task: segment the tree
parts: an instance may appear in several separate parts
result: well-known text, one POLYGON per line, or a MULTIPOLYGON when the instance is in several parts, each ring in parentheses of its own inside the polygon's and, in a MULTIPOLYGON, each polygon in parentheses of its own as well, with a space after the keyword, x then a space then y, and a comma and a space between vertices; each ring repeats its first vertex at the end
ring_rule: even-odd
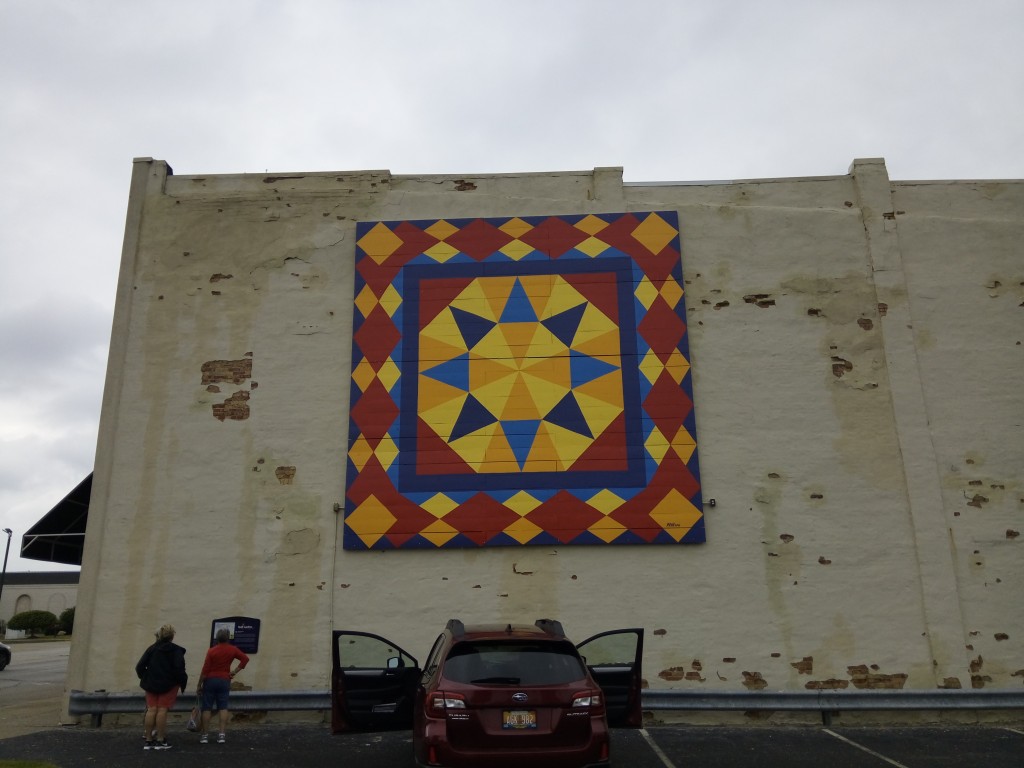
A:
POLYGON ((50 611, 33 610, 15 614, 8 622, 8 628, 23 631, 28 631, 31 637, 35 637, 37 633, 45 633, 53 629, 58 623, 57 617, 50 611))
POLYGON ((65 609, 60 615, 58 621, 60 630, 70 636, 73 632, 73 628, 75 616, 75 607, 65 609))

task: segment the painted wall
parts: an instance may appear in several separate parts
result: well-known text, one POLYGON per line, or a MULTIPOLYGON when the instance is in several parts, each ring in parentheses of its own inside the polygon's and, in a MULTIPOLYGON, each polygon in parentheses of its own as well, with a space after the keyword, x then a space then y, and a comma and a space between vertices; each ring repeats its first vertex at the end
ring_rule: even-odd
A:
POLYGON ((192 672, 199 670, 211 618, 241 614, 262 620, 261 647, 239 682, 264 690, 327 689, 331 629, 376 631, 421 657, 447 618, 505 622, 555 616, 578 639, 608 628, 643 625, 648 633, 644 675, 652 687, 796 690, 820 687, 1017 687, 1024 672, 1021 551, 1024 396, 1024 182, 890 182, 882 160, 858 160, 845 176, 684 185, 623 185, 620 169, 494 176, 394 176, 387 172, 174 177, 163 162, 140 158, 134 165, 68 688, 136 691, 132 665, 161 623, 174 622, 192 672), (689 546, 546 546, 362 551, 343 547, 358 222, 611 214, 670 210, 678 216, 706 542, 689 546))

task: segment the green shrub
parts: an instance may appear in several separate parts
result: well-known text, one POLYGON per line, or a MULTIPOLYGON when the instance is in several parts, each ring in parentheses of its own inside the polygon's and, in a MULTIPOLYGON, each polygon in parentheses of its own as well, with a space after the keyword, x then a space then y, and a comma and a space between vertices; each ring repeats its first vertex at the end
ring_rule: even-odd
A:
POLYGON ((16 630, 29 632, 30 637, 35 637, 37 633, 48 633, 58 626, 58 619, 54 614, 48 611, 33 610, 15 614, 8 622, 8 628, 16 630))
POLYGON ((60 615, 58 621, 60 631, 61 631, 68 635, 72 635, 75 616, 75 607, 65 609, 60 615))

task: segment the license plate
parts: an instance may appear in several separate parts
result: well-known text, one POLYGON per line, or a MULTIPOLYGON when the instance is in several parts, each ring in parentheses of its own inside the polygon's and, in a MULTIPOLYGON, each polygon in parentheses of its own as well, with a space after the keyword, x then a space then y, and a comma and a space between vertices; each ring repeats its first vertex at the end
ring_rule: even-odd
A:
POLYGON ((502 727, 506 729, 530 729, 537 728, 537 722, 536 711, 530 710, 504 710, 503 717, 502 727))

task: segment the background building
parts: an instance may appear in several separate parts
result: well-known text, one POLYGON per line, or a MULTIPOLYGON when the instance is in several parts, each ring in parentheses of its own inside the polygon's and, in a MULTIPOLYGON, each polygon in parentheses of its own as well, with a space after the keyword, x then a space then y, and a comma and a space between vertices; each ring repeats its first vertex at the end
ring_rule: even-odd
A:
MULTIPOLYGON (((71 572, 45 571, 47 572, 9 572, 5 574, 2 596, 0 596, 0 622, 7 622, 15 614, 32 610, 49 611, 59 618, 62 612, 67 609, 76 607, 78 588, 79 572, 71 572)), ((8 638, 15 637, 17 630, 8 630, 8 638)))
POLYGON ((161 623, 172 622, 196 672, 215 618, 259 619, 259 650, 244 674, 245 684, 264 690, 328 689, 332 629, 378 632, 422 657, 447 618, 506 622, 558 617, 574 638, 625 625, 646 627, 645 676, 651 687, 747 689, 1016 687, 1024 673, 1021 552, 1024 515, 1024 183, 1000 181, 891 182, 881 159, 856 160, 845 176, 723 182, 623 184, 620 169, 482 176, 395 176, 386 171, 178 177, 162 161, 135 161, 83 560, 68 689, 136 691, 133 664, 161 623), (514 359, 511 379, 494 367, 514 359))

